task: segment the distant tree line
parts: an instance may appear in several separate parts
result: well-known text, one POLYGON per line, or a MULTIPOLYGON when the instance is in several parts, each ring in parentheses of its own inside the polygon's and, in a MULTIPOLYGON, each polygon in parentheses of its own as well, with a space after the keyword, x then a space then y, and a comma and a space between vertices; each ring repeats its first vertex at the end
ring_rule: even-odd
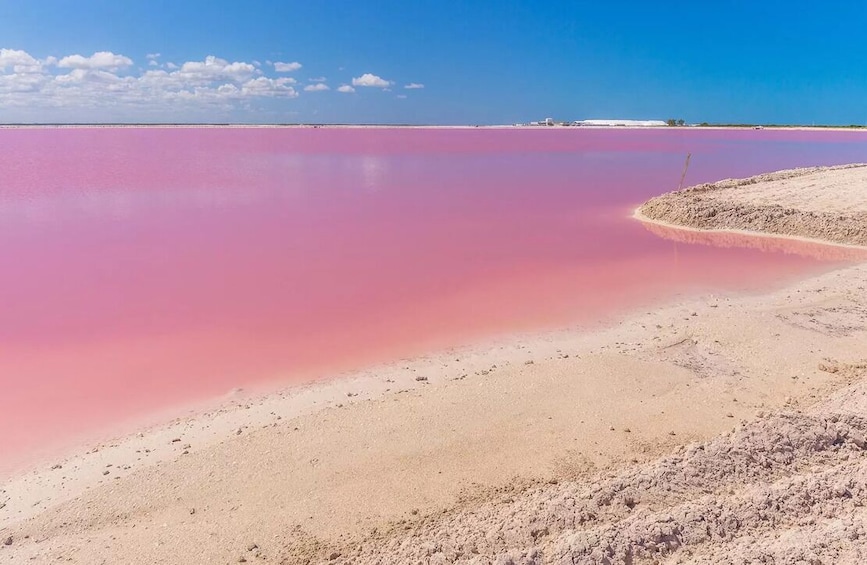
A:
POLYGON ((735 128, 754 128, 758 127, 767 128, 813 128, 828 128, 837 129, 841 128, 850 129, 867 129, 867 125, 854 124, 844 125, 816 124, 766 124, 744 123, 715 123, 701 122, 698 127, 712 127, 735 128))
MULTIPOLYGON (((815 124, 806 125, 784 124, 765 124, 743 123, 714 123, 702 122, 696 125, 700 127, 721 127, 744 128, 765 128, 763 127, 776 128, 809 127, 814 128, 836 128, 859 129, 867 129, 867 124, 863 125, 856 124, 844 125, 837 125, 815 124)), ((683 126, 687 123, 682 119, 677 119, 671 118, 664 121, 670 127, 683 126)))

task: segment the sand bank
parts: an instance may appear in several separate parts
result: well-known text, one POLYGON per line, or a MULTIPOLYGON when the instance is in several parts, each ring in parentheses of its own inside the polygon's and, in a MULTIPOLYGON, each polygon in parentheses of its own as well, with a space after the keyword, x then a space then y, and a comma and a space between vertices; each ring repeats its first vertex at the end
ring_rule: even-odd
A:
POLYGON ((802 168, 765 174, 743 179, 731 179, 699 185, 653 198, 636 210, 639 219, 661 222, 666 225, 697 229, 798 237, 807 240, 863 247, 867 247, 867 164, 855 164, 846 166, 802 168))
POLYGON ((155 563, 619 563, 653 561, 668 555, 672 562, 711 563, 773 558, 778 562, 857 562, 864 557, 867 514, 859 504, 867 490, 865 445, 867 390, 861 380, 867 373, 867 265, 853 265, 761 296, 703 295, 626 317, 605 329, 589 332, 574 329, 524 336, 390 364, 317 385, 256 398, 231 397, 222 408, 94 447, 5 481, 0 489, 0 562, 155 563))

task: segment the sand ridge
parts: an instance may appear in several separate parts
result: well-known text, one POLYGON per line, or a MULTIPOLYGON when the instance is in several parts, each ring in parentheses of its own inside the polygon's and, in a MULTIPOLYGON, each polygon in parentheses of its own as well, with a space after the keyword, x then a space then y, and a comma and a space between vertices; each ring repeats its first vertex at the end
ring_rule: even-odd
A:
POLYGON ((760 417, 712 440, 681 447, 671 455, 592 482, 574 481, 535 487, 517 495, 416 525, 406 532, 387 536, 363 546, 351 563, 425 562, 460 563, 489 562, 474 556, 495 554, 498 563, 628 563, 658 560, 671 555, 677 563, 749 562, 771 558, 776 562, 853 562, 867 558, 865 513, 860 501, 867 495, 867 452, 865 448, 867 390, 861 383, 842 393, 860 400, 860 414, 840 414, 823 405, 810 411, 790 410, 760 417), (799 528, 798 534, 774 539, 773 531, 799 528))
POLYGON ((699 185, 659 196, 643 204, 637 211, 639 219, 661 222, 665 225, 706 230, 717 230, 798 237, 816 241, 867 247, 867 164, 853 164, 834 167, 814 167, 775 172, 742 179, 731 179, 699 185))

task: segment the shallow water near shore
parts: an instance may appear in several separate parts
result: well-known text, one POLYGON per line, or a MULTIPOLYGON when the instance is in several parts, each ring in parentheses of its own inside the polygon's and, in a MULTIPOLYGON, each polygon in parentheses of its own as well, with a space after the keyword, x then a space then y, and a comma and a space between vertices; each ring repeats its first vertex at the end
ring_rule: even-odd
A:
POLYGON ((633 208, 648 198, 677 187, 686 153, 693 153, 686 185, 807 165, 828 165, 867 160, 867 138, 859 132, 679 130, 481 129, 41 128, 0 130, 0 426, 7 431, 0 467, 14 465, 40 449, 170 406, 217 396, 235 387, 305 381, 338 371, 499 334, 594 322, 618 312, 699 291, 754 290, 833 267, 842 257, 798 252, 796 244, 716 246, 660 237, 631 218, 633 208))

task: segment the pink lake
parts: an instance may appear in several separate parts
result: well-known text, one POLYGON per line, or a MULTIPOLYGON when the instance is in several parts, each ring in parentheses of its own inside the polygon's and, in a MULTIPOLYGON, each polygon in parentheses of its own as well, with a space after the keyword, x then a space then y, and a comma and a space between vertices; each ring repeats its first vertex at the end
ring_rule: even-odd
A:
POLYGON ((848 258, 787 242, 683 237, 649 230, 630 218, 633 208, 651 196, 676 188, 687 151, 693 154, 687 184, 799 166, 867 161, 867 136, 857 132, 719 130, 211 128, 42 128, 0 130, 0 425, 5 432, 0 469, 10 469, 36 455, 165 408, 219 396, 233 388, 303 382, 344 370, 504 333, 593 323, 624 311, 698 292, 765 288, 840 265, 848 258))

